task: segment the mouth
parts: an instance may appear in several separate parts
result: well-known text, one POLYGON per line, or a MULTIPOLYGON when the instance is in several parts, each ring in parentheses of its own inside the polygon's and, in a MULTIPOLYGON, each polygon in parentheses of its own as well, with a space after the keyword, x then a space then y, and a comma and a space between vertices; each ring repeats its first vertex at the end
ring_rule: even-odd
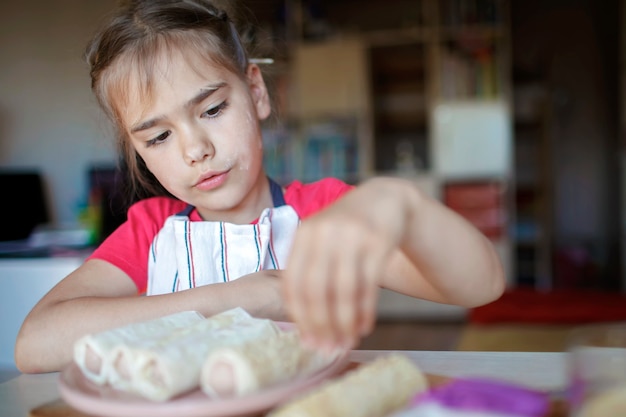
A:
POLYGON ((208 191, 217 188, 223 184, 226 180, 230 171, 228 170, 224 171, 218 172, 212 172, 206 173, 200 177, 200 179, 196 182, 195 187, 200 190, 204 191, 208 191))

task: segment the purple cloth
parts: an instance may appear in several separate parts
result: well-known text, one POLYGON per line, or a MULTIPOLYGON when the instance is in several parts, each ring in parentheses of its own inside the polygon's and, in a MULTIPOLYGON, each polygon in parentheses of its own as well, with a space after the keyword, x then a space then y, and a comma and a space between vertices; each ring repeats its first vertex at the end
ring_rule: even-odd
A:
POLYGON ((448 383, 419 394, 413 398, 412 405, 417 405, 426 402, 436 402, 448 408, 469 411, 479 411, 517 415, 527 417, 541 417, 548 413, 550 405, 550 399, 547 393, 512 383, 481 378, 467 378, 465 379, 455 379, 448 383))

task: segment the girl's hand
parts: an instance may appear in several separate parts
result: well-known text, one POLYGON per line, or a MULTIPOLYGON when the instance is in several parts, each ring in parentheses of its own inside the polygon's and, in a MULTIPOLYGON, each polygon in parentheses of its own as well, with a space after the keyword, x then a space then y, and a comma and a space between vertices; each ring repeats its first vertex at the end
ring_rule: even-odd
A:
POLYGON ((267 269, 243 276, 227 284, 237 286, 237 291, 239 295, 238 304, 245 307, 253 316, 258 317, 269 318, 274 320, 283 321, 287 320, 287 316, 284 306, 281 284, 282 270, 273 270, 267 269))
POLYGON ((303 222, 296 235, 289 260, 283 278, 283 286, 287 311, 300 330, 305 343, 322 350, 330 351, 336 348, 347 349, 355 347, 361 338, 372 330, 376 318, 378 288, 391 253, 397 248, 404 220, 397 204, 397 196, 392 199, 386 198, 386 190, 380 190, 374 202, 370 197, 373 191, 371 185, 368 192, 358 189, 353 190, 332 206, 303 222), (384 225, 376 219, 385 216, 384 225))

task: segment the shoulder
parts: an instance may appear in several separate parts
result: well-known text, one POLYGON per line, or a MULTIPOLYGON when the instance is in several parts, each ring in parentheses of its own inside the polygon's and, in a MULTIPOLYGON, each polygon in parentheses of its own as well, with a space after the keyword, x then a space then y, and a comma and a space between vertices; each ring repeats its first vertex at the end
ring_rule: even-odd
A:
POLYGON ((126 273, 135 283, 140 293, 145 291, 147 281, 149 248, 158 232, 163 226, 167 218, 181 211, 186 207, 186 203, 169 197, 153 197, 135 202, 127 211, 127 220, 102 242, 88 258, 93 259, 100 259, 108 262, 116 266, 126 273))
POLYGON ((349 191, 355 187, 335 178, 326 178, 314 182, 305 184, 298 181, 294 181, 285 187, 285 201, 295 209, 301 219, 303 219, 319 211, 332 203, 349 191))
POLYGON ((134 203, 129 209, 127 215, 127 219, 113 234, 116 238, 131 241, 142 241, 151 242, 153 238, 163 226, 168 217, 180 212, 186 207, 186 203, 169 197, 151 197, 134 203))

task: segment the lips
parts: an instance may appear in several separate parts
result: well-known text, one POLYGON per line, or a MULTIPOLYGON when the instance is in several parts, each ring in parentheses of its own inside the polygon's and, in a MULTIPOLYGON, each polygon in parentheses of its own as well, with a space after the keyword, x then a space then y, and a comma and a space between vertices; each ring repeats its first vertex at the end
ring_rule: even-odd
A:
POLYGON ((229 171, 222 171, 224 172, 212 173, 208 173, 204 175, 199 179, 195 185, 196 188, 203 191, 208 191, 219 187, 226 181, 229 171))

